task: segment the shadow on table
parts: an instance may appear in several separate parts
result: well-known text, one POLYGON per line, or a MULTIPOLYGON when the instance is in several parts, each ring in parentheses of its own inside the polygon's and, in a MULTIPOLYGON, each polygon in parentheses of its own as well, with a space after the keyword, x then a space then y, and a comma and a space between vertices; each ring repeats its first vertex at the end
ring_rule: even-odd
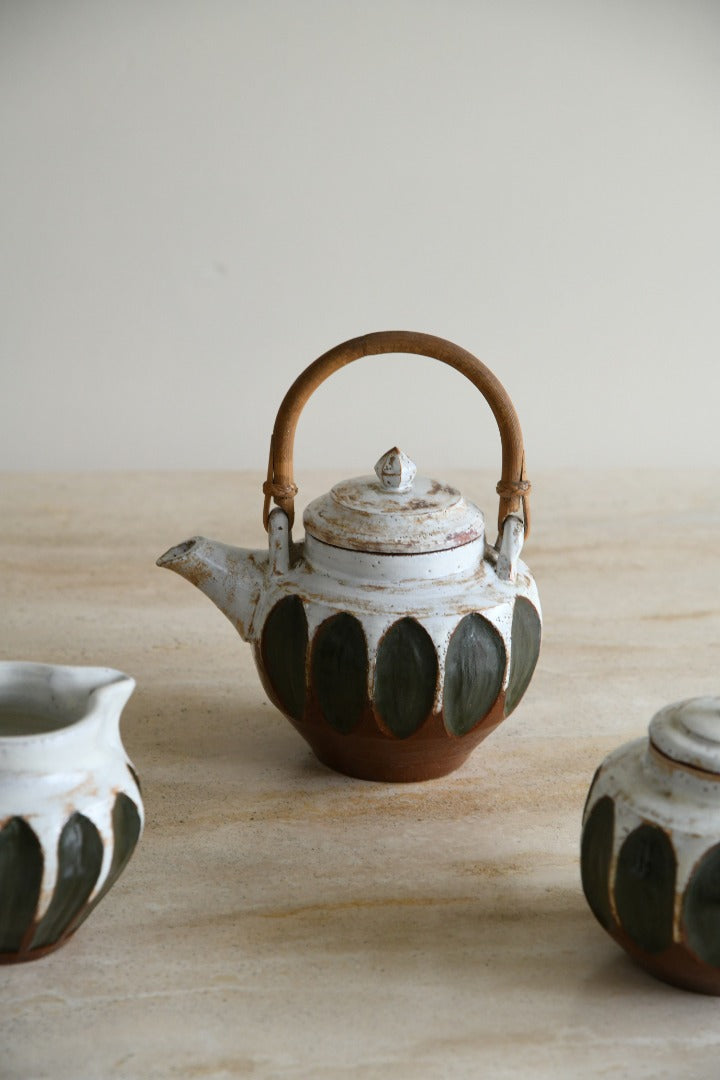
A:
MULTIPOLYGON (((233 905, 230 898, 254 866, 240 833, 232 852, 207 852, 204 873, 225 896, 210 919, 227 928, 224 944, 244 948, 248 919, 252 924, 252 952, 257 956, 302 953, 317 971, 351 963, 361 977, 390 979, 390 984, 427 984, 475 996, 523 987, 523 993, 575 995, 578 1007, 597 1007, 611 995, 638 993, 651 998, 686 995, 654 980, 631 962, 604 934, 588 911, 581 889, 576 861, 560 854, 540 867, 517 851, 512 862, 493 851, 492 839, 479 833, 473 857, 480 872, 470 874, 462 862, 469 845, 465 841, 446 878, 427 871, 435 855, 429 827, 427 851, 419 853, 426 827, 437 823, 431 804, 433 796, 446 805, 452 802, 451 788, 477 784, 474 778, 461 776, 429 785, 380 785, 344 778, 321 765, 291 726, 270 704, 245 703, 243 691, 216 701, 187 686, 158 696, 158 711, 178 722, 157 724, 138 732, 138 766, 144 754, 146 802, 152 813, 155 788, 166 769, 174 773, 174 787, 164 792, 166 820, 170 821, 181 788, 183 819, 193 828, 224 819, 231 828, 249 819, 233 797, 233 785, 257 784, 259 802, 253 821, 279 829, 263 853, 263 873, 273 874, 271 861, 276 860, 277 887, 233 905), (371 801, 381 819, 385 804, 403 804, 405 796, 428 820, 402 812, 386 829, 374 821, 375 855, 353 852, 342 836, 343 819, 362 824, 371 801), (292 855, 293 830, 317 823, 324 847, 324 863, 305 865, 292 855), (413 850, 384 843, 385 837, 396 827, 412 831, 413 850), (293 872, 302 884, 287 885, 293 872), (313 878, 314 884, 303 888, 302 879, 313 878), (299 791, 304 801, 293 801, 299 791)), ((154 694, 145 699, 151 710, 154 694)))

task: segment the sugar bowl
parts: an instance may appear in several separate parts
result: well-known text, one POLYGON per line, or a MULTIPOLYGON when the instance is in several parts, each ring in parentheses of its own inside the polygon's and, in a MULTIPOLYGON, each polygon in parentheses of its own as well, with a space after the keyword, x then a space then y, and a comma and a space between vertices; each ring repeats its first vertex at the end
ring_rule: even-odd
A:
POLYGON ((612 752, 599 767, 591 786, 584 813, 581 849, 582 885, 589 904, 599 923, 635 960, 655 976, 677 986, 709 994, 720 995, 720 697, 701 697, 681 701, 660 710, 650 722, 649 738, 636 740, 612 752))

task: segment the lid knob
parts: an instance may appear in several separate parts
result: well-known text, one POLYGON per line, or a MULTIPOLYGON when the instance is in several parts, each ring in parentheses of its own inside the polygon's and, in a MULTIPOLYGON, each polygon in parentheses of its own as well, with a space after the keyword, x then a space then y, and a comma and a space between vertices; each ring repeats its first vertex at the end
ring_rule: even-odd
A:
POLYGON ((384 488, 400 492, 405 492, 411 489, 417 471, 416 466, 398 447, 393 447, 381 456, 375 465, 374 470, 384 488))
POLYGON ((707 696, 686 700, 667 706, 655 715, 650 724, 650 738, 655 747, 663 754, 677 762, 720 775, 720 697, 707 696))

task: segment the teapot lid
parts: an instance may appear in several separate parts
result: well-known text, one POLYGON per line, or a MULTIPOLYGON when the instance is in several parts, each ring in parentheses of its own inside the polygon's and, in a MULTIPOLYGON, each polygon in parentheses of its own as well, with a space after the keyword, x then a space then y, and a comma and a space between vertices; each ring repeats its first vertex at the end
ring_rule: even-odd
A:
POLYGON ((661 754, 681 764, 715 774, 720 774, 720 697, 705 696, 684 700, 661 709, 652 719, 649 730, 651 743, 661 754))
POLYGON ((416 466, 397 446, 384 453, 375 466, 375 475, 357 477, 338 483, 327 493, 311 502, 304 511, 305 530, 321 542, 345 549, 392 554, 416 554, 436 552, 461 546, 484 537, 484 518, 480 509, 468 501, 454 488, 424 477, 416 476, 416 466))

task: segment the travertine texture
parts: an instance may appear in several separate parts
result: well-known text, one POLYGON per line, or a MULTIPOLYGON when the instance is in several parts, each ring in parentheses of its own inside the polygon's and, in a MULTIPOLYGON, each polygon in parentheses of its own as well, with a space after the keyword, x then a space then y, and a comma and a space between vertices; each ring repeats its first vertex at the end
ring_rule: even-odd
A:
MULTIPOLYGON (((238 544, 262 544, 260 474, 93 474, 0 477, 0 657, 115 666, 135 676, 139 685, 123 716, 123 739, 143 781, 147 820, 145 835, 126 873, 72 942, 45 960, 0 972, 0 1076, 5 1080, 67 1080, 262 1077, 365 1080, 473 1077, 576 1077, 716 1078, 719 1049, 718 1001, 671 989, 638 970, 596 925, 579 888, 578 845, 582 806, 594 770, 609 748, 645 733, 652 712, 670 700, 716 692, 720 645, 720 474, 558 473, 534 477, 534 530, 524 554, 540 585, 546 635, 535 679, 518 710, 453 776, 424 784, 385 786, 343 778, 318 765, 302 740, 263 697, 249 649, 199 591, 153 566, 158 553, 197 531, 238 544)), ((445 476, 482 507, 493 508, 494 473, 445 476)), ((321 494, 338 476, 299 477, 302 500, 321 494)))

